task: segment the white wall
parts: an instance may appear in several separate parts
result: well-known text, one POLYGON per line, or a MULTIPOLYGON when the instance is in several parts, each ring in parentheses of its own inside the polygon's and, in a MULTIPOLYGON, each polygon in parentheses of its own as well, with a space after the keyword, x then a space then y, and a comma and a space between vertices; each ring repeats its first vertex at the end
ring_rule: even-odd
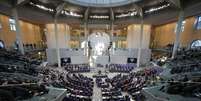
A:
MULTIPOLYGON (((69 47, 70 35, 70 27, 68 25, 64 24, 57 24, 58 30, 58 40, 59 38, 58 43, 59 48, 67 48, 69 47)), ((47 24, 46 27, 47 31, 46 29, 46 33, 47 45, 49 49, 53 49, 56 48, 56 41, 55 36, 55 32, 54 28, 55 30, 54 24, 47 24)))
POLYGON ((95 63, 98 64, 104 64, 102 65, 108 64, 109 60, 109 56, 98 56, 96 59, 95 63))
MULTIPOLYGON (((137 58, 138 49, 118 49, 114 51, 114 53, 111 52, 110 55, 111 55, 110 59, 111 63, 118 64, 126 64, 127 62, 127 58, 137 58)), ((84 56, 84 50, 82 49, 75 50, 71 49, 62 49, 64 48, 60 49, 60 57, 63 58, 67 57, 71 57, 71 60, 72 64, 79 64, 88 63, 88 57, 86 56, 84 56)), ((47 49, 47 59, 49 64, 53 64, 57 63, 57 60, 56 49, 47 49)), ((151 57, 151 50, 149 49, 142 49, 141 60, 141 64, 144 64, 149 62, 151 57)), ((106 64, 108 63, 109 57, 107 56, 98 56, 96 59, 95 63, 106 64)))
MULTIPOLYGON (((63 58, 70 57, 71 59, 71 63, 74 64, 81 64, 88 63, 88 57, 86 56, 84 56, 84 50, 82 49, 75 50, 71 49, 61 48, 60 51, 60 57, 63 58)), ((47 60, 49 64, 53 64, 57 63, 57 58, 56 49, 49 49, 45 50, 47 51, 47 60)))
MULTIPOLYGON (((118 49, 113 52, 114 53, 110 52, 111 56, 111 63, 118 64, 126 64, 127 62, 127 58, 137 58, 138 56, 138 48, 134 48, 130 49, 118 49)), ((149 62, 151 57, 151 50, 149 49, 141 49, 141 54, 142 52, 141 57, 140 65, 141 64, 145 64, 149 62)))
MULTIPOLYGON (((139 24, 132 24, 134 25, 129 25, 128 28, 127 43, 127 47, 130 48, 139 48, 140 42, 140 37, 141 25, 139 24)), ((144 25, 143 38, 142 44, 141 48, 144 49, 149 49, 150 38, 151 30, 151 26, 149 25, 144 25)))

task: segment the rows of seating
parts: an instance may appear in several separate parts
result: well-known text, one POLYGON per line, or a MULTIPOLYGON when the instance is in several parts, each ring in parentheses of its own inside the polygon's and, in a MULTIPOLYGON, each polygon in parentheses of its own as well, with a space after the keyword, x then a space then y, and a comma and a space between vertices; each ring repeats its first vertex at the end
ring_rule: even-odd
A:
POLYGON ((70 75, 66 75, 66 78, 65 87, 69 92, 69 96, 66 96, 65 100, 64 101, 90 101, 92 100, 93 90, 93 79, 91 79, 82 75, 77 74, 79 75, 77 75, 74 74, 70 75))
POLYGON ((198 49, 194 49, 190 50, 186 50, 180 51, 176 57, 176 58, 173 59, 167 62, 169 68, 170 67, 171 69, 171 74, 185 73, 190 72, 201 72, 201 51, 198 49))
MULTIPOLYGON (((41 63, 41 61, 33 58, 31 57, 33 56, 30 56, 34 54, 29 55, 30 54, 21 55, 19 52, 15 51, 8 51, 4 49, 0 49, 0 56, 2 60, 0 61, 4 62, 8 62, 6 61, 2 61, 4 60, 8 60, 12 61, 22 62, 33 65, 40 65, 41 63)), ((14 64, 15 62, 12 63, 14 64)))
POLYGON ((195 72, 201 71, 201 63, 196 63, 198 64, 191 64, 179 66, 172 67, 171 72, 170 70, 171 74, 182 73, 195 72))
POLYGON ((177 56, 173 59, 171 59, 166 62, 168 68, 169 67, 171 69, 170 72, 171 74, 175 74, 170 79, 166 81, 165 85, 162 86, 159 90, 169 94, 178 95, 180 95, 186 97, 196 97, 200 99, 201 97, 201 87, 200 89, 201 83, 201 74, 200 76, 201 70, 201 63, 200 65, 201 59, 201 50, 199 49, 188 49, 186 50, 185 49, 178 51, 178 52, 177 56))
POLYGON ((76 74, 67 72, 62 70, 57 70, 48 68, 44 70, 43 70, 42 74, 41 74, 43 78, 42 77, 42 82, 51 82, 52 87, 63 88, 67 89, 68 94, 66 96, 63 101, 91 101, 92 99, 93 92, 93 88, 94 82, 93 84, 93 79, 87 77, 80 74, 76 74))
POLYGON ((1 64, 0 62, 1 69, 0 67, 0 72, 10 72, 12 73, 17 72, 33 75, 37 75, 37 68, 41 63, 41 61, 31 58, 30 57, 32 56, 28 55, 22 55, 14 51, 9 51, 2 49, 0 49, 0 58, 1 64))
POLYGON ((32 50, 37 48, 37 45, 35 44, 23 44, 24 49, 27 50, 32 50))
POLYGON ((99 77, 96 78, 96 84, 98 88, 109 88, 110 85, 109 85, 109 82, 107 82, 107 79, 104 78, 105 79, 105 81, 103 80, 103 78, 99 77), (106 81, 106 82, 105 82, 106 81))
POLYGON ((101 89, 102 95, 102 100, 105 101, 127 101, 124 99, 124 95, 123 97, 121 90, 114 88, 103 88, 101 89))
POLYGON ((127 73, 131 72, 136 66, 136 64, 110 64, 105 66, 109 69, 110 72, 114 72, 127 73))
POLYGON ((116 88, 119 88, 123 91, 127 92, 132 95, 132 94, 137 92, 141 90, 143 87, 145 83, 145 78, 140 77, 136 77, 133 75, 125 75, 121 76, 123 75, 119 75, 115 77, 114 77, 111 82, 111 85, 116 88))
POLYGON ((121 91, 126 92, 131 95, 134 99, 138 99, 141 95, 140 91, 141 93, 142 88, 147 86, 151 80, 154 80, 158 74, 159 75, 162 71, 163 70, 159 67, 152 66, 154 67, 150 68, 152 67, 144 69, 143 69, 139 71, 130 73, 131 74, 125 75, 119 74, 114 77, 111 80, 110 78, 110 82, 112 86, 113 87, 117 89, 121 89, 121 91))
POLYGON ((90 72, 90 66, 87 64, 68 64, 64 66, 65 70, 69 71, 67 72, 75 73, 88 72, 90 72))
POLYGON ((185 75, 184 76, 176 78, 171 78, 173 79, 168 80, 168 84, 164 86, 163 86, 158 90, 171 94, 181 95, 187 97, 196 97, 200 99, 201 99, 201 87, 200 89, 201 83, 200 84, 201 80, 201 75, 193 77, 190 78, 189 76, 185 75))
POLYGON ((107 77, 101 78, 103 77, 96 77, 96 83, 97 87, 101 89, 102 99, 102 101, 130 101, 130 99, 127 95, 126 97, 122 95, 122 91, 118 88, 116 88, 112 87, 110 83, 110 79, 107 77))
POLYGON ((38 82, 38 78, 36 78, 32 76, 21 73, 14 73, 0 72, 0 101, 14 101, 26 99, 32 98, 34 96, 38 96, 49 93, 48 92, 48 88, 47 90, 46 87, 42 84, 40 85, 36 82, 38 82))
POLYGON ((48 89, 43 85, 38 85, 38 83, 39 79, 35 77, 38 75, 39 66, 41 63, 42 62, 38 60, 34 58, 33 59, 31 54, 28 54, 22 55, 15 51, 9 51, 5 49, 0 49, 0 62, 1 60, 0 67, 0 101, 14 101, 18 100, 31 98, 34 96, 38 95, 42 95, 48 93, 48 89))

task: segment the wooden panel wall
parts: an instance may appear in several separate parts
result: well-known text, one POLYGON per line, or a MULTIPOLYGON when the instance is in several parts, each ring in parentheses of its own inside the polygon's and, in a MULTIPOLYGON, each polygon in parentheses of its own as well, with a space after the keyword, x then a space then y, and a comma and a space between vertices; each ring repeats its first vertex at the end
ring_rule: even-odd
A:
MULTIPOLYGON (((41 41, 42 39, 40 25, 33 24, 28 22, 24 21, 21 20, 20 22, 20 26, 22 34, 22 38, 23 44, 34 44, 38 45, 41 41)), ((14 44, 14 43, 16 40, 16 33, 15 31, 11 31, 10 29, 9 22, 9 17, 4 15, 1 15, 0 13, 0 22, 2 26, 2 28, 0 30, 0 40, 3 40, 7 48, 11 48, 14 44)))
MULTIPOLYGON (((173 23, 163 24, 165 25, 156 26, 154 27, 152 33, 151 44, 152 44, 154 48, 162 48, 166 46, 168 44, 173 44, 175 39, 175 32, 176 22, 171 22, 173 23)), ((194 26, 195 26, 195 23, 196 17, 191 17, 184 20, 186 21, 185 26, 184 32, 181 33, 180 46, 183 47, 188 47, 188 46, 192 41, 197 39, 201 39, 201 30, 196 30, 194 26)))

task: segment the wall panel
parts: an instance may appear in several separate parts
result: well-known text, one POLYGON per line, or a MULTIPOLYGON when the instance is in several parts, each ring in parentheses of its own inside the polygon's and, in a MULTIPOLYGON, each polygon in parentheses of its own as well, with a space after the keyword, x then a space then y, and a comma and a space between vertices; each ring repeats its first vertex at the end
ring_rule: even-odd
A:
MULTIPOLYGON (((158 26, 155 26, 153 30, 154 30, 152 34, 155 34, 151 36, 153 36, 152 40, 151 41, 153 45, 154 43, 154 48, 162 48, 169 44, 173 44, 175 39, 175 32, 176 22, 171 22, 173 23, 170 23, 158 26)), ((201 30, 196 30, 194 26, 196 18, 195 17, 191 17, 184 20, 186 21, 184 29, 185 30, 181 33, 180 44, 181 47, 188 47, 188 46, 192 41, 197 39, 201 39, 201 30)))
MULTIPOLYGON (((20 24, 22 39, 23 44, 34 44, 38 45, 39 43, 42 39, 40 30, 41 30, 39 25, 30 23, 25 21, 20 20, 20 24)), ((1 15, 0 13, 0 22, 2 26, 2 29, 0 29, 0 40, 3 40, 7 48, 11 48, 14 44, 14 43, 16 40, 16 31, 12 31, 10 30, 9 21, 9 17, 4 15, 1 15)))

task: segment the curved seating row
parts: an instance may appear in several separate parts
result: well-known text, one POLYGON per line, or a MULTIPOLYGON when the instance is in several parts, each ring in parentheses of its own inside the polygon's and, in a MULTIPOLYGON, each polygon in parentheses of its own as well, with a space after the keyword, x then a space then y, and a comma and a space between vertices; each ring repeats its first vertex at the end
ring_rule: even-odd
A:
POLYGON ((90 68, 88 64, 66 64, 68 65, 64 66, 65 70, 72 73, 77 73, 86 72, 90 72, 90 68))
POLYGON ((136 64, 111 64, 105 67, 107 67, 108 68, 110 72, 114 72, 127 73, 131 72, 136 66, 136 64))

